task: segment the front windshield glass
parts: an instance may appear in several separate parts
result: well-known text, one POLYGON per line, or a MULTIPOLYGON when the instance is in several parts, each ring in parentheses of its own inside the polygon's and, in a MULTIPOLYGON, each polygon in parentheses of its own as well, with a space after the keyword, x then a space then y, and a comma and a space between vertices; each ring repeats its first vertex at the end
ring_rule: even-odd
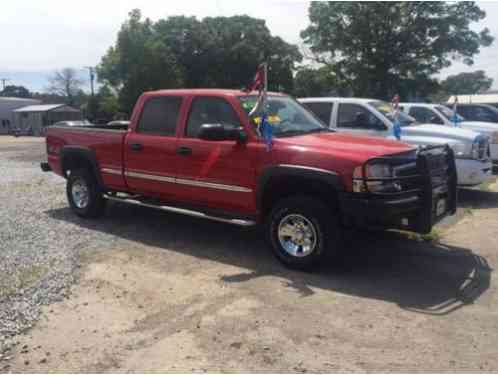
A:
MULTIPOLYGON (((332 131, 324 125, 313 115, 300 104, 291 98, 284 96, 267 96, 267 107, 268 121, 273 127, 272 132, 274 137, 278 137, 307 134, 317 132, 323 132, 332 131)), ((248 115, 256 105, 258 97, 256 95, 240 96, 239 99, 243 108, 248 115)), ((255 113, 251 118, 251 123, 255 126, 259 125, 261 121, 261 113, 255 113)))
MULTIPOLYGON (((447 119, 451 121, 455 120, 454 119, 454 114, 453 110, 443 106, 436 106, 435 109, 439 112, 447 119)), ((458 114, 457 115, 457 120, 459 121, 463 121, 464 119, 463 117, 458 114)))
MULTIPOLYGON (((394 121, 391 104, 384 101, 373 101, 368 103, 391 121, 394 121)), ((401 127, 411 126, 417 124, 416 120, 412 117, 400 110, 398 115, 398 119, 400 123, 401 127)))

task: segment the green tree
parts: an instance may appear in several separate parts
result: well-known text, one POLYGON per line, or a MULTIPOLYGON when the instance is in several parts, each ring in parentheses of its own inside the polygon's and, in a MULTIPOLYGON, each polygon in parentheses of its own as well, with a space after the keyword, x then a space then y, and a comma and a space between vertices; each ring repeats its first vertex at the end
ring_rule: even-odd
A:
POLYGON ((347 89, 340 83, 335 74, 327 65, 316 69, 308 68, 302 68, 298 70, 294 78, 294 84, 293 95, 297 97, 313 97, 337 95, 347 95, 347 89))
POLYGON ((99 79, 118 89, 121 108, 130 110, 139 94, 144 91, 159 88, 185 87, 189 88, 204 87, 241 88, 253 78, 257 66, 263 61, 269 62, 269 87, 273 90, 291 91, 293 86, 293 72, 296 62, 301 61, 302 57, 297 47, 289 44, 278 37, 272 36, 264 21, 245 16, 223 17, 210 17, 199 21, 195 17, 175 16, 166 18, 153 23, 149 20, 141 20, 140 11, 135 10, 130 13, 130 18, 123 24, 115 46, 111 47, 102 59, 98 69, 99 79))
POLYGON ((148 18, 142 21, 140 10, 134 10, 129 13, 129 18, 122 26, 118 34, 116 45, 110 48, 97 68, 99 80, 119 89, 119 105, 125 112, 130 113, 137 99, 142 92, 156 89, 176 87, 182 85, 183 80, 175 58, 168 47, 156 35, 152 22, 148 18))
POLYGON ((441 82, 441 87, 443 91, 450 95, 468 95, 481 93, 487 91, 492 85, 493 79, 488 77, 483 70, 477 70, 477 71, 448 76, 445 80, 441 82))
POLYGON ((32 94, 28 89, 23 86, 9 85, 7 85, 4 90, 0 92, 0 96, 9 97, 27 98, 31 98, 32 94))
POLYGON ((387 99, 402 88, 406 81, 430 80, 430 76, 450 65, 453 59, 459 59, 467 65, 473 64, 473 57, 478 54, 482 46, 488 46, 494 41, 486 27, 478 33, 470 29, 469 25, 484 18, 486 13, 473 2, 312 2, 309 9, 310 26, 300 34, 313 53, 325 62, 331 65, 338 76, 347 81, 356 95, 370 96, 387 99))

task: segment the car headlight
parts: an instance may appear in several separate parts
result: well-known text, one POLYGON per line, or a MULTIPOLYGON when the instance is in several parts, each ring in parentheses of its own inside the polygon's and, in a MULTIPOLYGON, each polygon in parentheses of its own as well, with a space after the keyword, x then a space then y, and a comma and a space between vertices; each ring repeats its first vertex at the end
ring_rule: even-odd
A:
POLYGON ((364 166, 355 167, 353 175, 353 192, 397 192, 401 190, 401 186, 399 181, 393 180, 394 176, 394 171, 392 166, 386 163, 374 163, 368 164, 368 163, 364 166))

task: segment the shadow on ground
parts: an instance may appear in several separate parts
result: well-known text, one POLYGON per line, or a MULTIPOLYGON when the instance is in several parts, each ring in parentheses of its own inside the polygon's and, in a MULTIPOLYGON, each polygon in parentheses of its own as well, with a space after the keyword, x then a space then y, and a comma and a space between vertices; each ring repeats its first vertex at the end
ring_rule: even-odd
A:
POLYGON ((458 189, 458 203, 459 207, 466 208, 472 208, 487 209, 498 208, 498 192, 492 191, 473 189, 458 189))
POLYGON ((344 255, 338 263, 325 265, 314 273, 303 273, 286 269, 273 258, 259 230, 242 228, 118 203, 110 203, 105 217, 94 221, 80 219, 67 208, 50 210, 45 213, 57 220, 67 221, 87 229, 102 232, 162 249, 235 266, 245 269, 241 274, 220 275, 221 280, 228 283, 243 283, 259 277, 272 275, 282 279, 286 287, 295 289, 303 297, 314 294, 317 288, 360 297, 382 300, 394 303, 404 309, 415 312, 436 315, 444 315, 475 301, 489 288, 492 271, 484 258, 467 249, 407 239, 397 232, 357 232, 346 239, 344 255))

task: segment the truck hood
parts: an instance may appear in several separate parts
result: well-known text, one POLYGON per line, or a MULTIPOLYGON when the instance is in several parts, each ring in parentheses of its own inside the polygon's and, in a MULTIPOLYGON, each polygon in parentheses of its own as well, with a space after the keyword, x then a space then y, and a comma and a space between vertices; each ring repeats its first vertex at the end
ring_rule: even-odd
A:
POLYGON ((450 127, 441 125, 427 124, 418 125, 405 127, 402 128, 401 139, 405 142, 411 144, 418 145, 445 144, 454 145, 459 143, 470 144, 474 141, 478 134, 473 131, 459 127, 450 127))
POLYGON ((463 121, 458 124, 458 126, 465 129, 470 130, 483 134, 488 135, 492 135, 492 133, 497 132, 498 132, 498 123, 485 122, 477 121, 463 121))
POLYGON ((306 135, 273 139, 275 144, 285 146, 302 151, 313 151, 325 154, 332 154, 336 156, 342 156, 352 160, 362 162, 370 158, 397 154, 410 151, 414 149, 414 147, 402 142, 382 138, 359 136, 345 133, 332 132, 328 133, 315 133, 306 135))

